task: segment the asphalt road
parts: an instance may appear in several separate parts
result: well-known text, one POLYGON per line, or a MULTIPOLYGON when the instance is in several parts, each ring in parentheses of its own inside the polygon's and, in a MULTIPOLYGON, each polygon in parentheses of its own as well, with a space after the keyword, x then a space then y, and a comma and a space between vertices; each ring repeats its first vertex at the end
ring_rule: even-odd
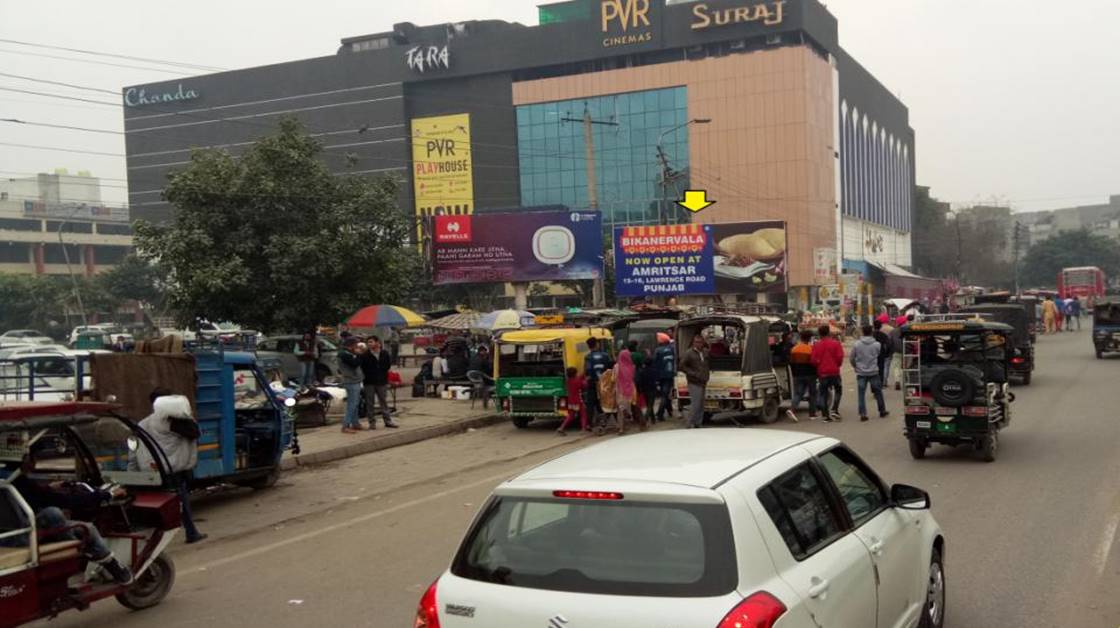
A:
MULTIPOLYGON (((539 462, 595 440, 555 437, 547 424, 523 432, 500 426, 369 455, 323 469, 294 473, 273 490, 257 493, 234 492, 205 498, 196 508, 212 538, 199 546, 172 548, 179 576, 171 596, 160 607, 132 614, 109 600, 86 612, 63 615, 50 626, 120 627, 143 626, 410 626, 418 597, 444 568, 470 519, 495 483, 539 462)), ((1120 625, 1120 532, 1120 426, 1120 359, 1095 360, 1087 331, 1040 338, 1033 386, 1017 388, 1012 424, 1003 434, 998 461, 988 464, 960 449, 934 448, 923 461, 912 461, 900 430, 901 399, 898 392, 887 392, 893 417, 860 424, 855 418, 854 378, 848 377, 844 402, 846 421, 834 424, 784 422, 764 429, 790 429, 827 433, 847 441, 888 480, 916 484, 931 492, 934 513, 947 534, 948 625, 955 628, 1042 627, 1115 628, 1120 625)))

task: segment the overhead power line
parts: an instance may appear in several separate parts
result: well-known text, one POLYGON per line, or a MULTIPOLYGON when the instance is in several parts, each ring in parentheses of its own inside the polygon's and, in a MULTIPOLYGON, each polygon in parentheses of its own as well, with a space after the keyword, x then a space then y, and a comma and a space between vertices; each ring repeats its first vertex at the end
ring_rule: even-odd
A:
POLYGON ((124 68, 131 69, 144 70, 178 75, 183 76, 189 76, 196 73, 153 67, 148 67, 133 65, 121 64, 91 59, 83 59, 25 51, 19 51, 0 49, 0 53, 40 57, 75 62, 124 68))
POLYGON ((0 72, 0 76, 19 79, 34 82, 62 86, 76 89, 110 94, 115 96, 119 96, 121 92, 112 90, 81 85, 49 80, 26 76, 0 72))
MULTIPOLYGON (((0 170, 0 175, 12 175, 35 176, 42 174, 52 175, 57 173, 37 172, 7 171, 0 170)), ((90 175, 102 181, 117 181, 126 182, 128 179, 96 176, 90 175)), ((75 175, 68 172, 62 176, 81 176, 79 175, 75 175)))
POLYGON ((125 155, 121 153, 111 153, 95 151, 89 151, 77 149, 73 149, 58 147, 54 147, 20 144, 16 143, 0 142, 0 145, 13 147, 33 149, 85 154, 118 157, 124 157, 125 155))
POLYGON ((21 89, 3 86, 0 86, 0 90, 26 94, 56 98, 60 99, 78 101, 103 105, 117 107, 122 105, 116 102, 110 102, 65 95, 21 89))
POLYGON ((84 49, 6 39, 0 39, 0 42, 39 48, 57 50, 129 60, 202 70, 221 71, 226 71, 226 68, 190 63, 127 55, 84 49))
POLYGON ((124 135, 124 132, 120 131, 73 126, 34 122, 11 118, 0 118, 0 122, 6 122, 24 125, 37 126, 51 128, 108 134, 124 135))

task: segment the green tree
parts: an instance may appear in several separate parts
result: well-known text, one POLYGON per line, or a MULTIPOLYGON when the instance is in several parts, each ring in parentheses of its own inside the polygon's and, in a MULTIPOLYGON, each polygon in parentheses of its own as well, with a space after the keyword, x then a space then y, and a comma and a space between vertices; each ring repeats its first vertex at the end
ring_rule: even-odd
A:
POLYGON ((1062 268, 1082 266, 1096 266, 1101 268, 1107 277, 1114 277, 1120 274, 1120 243, 1107 237, 1093 234, 1087 229, 1071 231, 1063 231, 1030 247, 1023 259, 1022 266, 1023 285, 1027 286, 1052 287, 1056 285, 1057 277, 1062 268))
POLYGON ((134 254, 130 254, 112 269, 96 276, 95 282, 98 288, 111 297, 118 305, 128 301, 136 301, 153 308, 160 309, 166 296, 166 287, 163 278, 163 270, 157 265, 134 254))
POLYGON ((930 195, 930 187, 920 186, 917 189, 912 231, 912 239, 913 267, 917 273, 930 277, 943 278, 957 275, 956 261, 957 239, 955 225, 951 223, 950 204, 938 200, 930 195))
POLYGON ((181 324, 188 324, 195 316, 232 321, 266 331, 292 331, 342 319, 365 304, 397 302, 409 286, 408 273, 413 270, 412 258, 401 251, 408 238, 411 224, 397 206, 397 180, 332 174, 321 159, 322 145, 308 135, 296 120, 284 119, 275 135, 263 138, 236 157, 222 150, 195 150, 186 169, 171 175, 164 196, 177 209, 171 225, 136 224, 136 246, 141 257, 166 269, 172 309, 181 324))
POLYGON ((61 278, 37 275, 0 274, 0 330, 19 328, 34 328, 46 333, 49 328, 60 324, 66 298, 70 294, 68 285, 61 278))

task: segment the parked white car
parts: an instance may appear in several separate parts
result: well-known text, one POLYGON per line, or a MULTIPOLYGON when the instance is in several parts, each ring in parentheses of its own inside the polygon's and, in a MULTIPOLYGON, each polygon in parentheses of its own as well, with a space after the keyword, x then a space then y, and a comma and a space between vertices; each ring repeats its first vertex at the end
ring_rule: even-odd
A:
MULTIPOLYGON (((63 351, 51 351, 24 353, 10 357, 0 363, 0 400, 17 400, 30 399, 33 387, 35 400, 58 400, 73 399, 76 392, 77 359, 81 356, 85 356, 94 352, 86 351, 75 351, 67 349, 63 351)), ((87 363, 83 368, 83 389, 89 389, 91 381, 87 363)))
POLYGON ((55 341, 36 330, 22 329, 24 330, 9 330, 0 335, 0 346, 16 344, 50 344, 55 341))
POLYGON ((12 359, 21 356, 36 354, 45 354, 49 353, 53 354, 62 355, 71 349, 63 345, 53 344, 39 344, 37 345, 29 345, 17 346, 0 351, 5 359, 12 359))
POLYGON ((711 430, 648 433, 615 439, 567 455, 537 467, 497 487, 472 524, 449 569, 435 581, 421 599, 415 626, 450 628, 601 627, 731 628, 741 626, 795 628, 942 627, 945 612, 944 535, 929 511, 929 494, 908 485, 888 486, 852 451, 835 439, 810 434, 767 430, 711 430))

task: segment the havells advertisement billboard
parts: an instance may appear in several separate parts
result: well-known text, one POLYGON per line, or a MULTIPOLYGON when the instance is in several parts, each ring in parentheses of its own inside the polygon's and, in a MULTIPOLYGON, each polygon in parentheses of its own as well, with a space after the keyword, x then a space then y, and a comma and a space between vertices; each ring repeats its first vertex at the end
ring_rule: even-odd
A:
POLYGON ((439 215, 428 218, 424 238, 429 249, 434 284, 575 280, 600 278, 602 272, 602 247, 601 214, 596 211, 549 210, 465 215, 439 215))

